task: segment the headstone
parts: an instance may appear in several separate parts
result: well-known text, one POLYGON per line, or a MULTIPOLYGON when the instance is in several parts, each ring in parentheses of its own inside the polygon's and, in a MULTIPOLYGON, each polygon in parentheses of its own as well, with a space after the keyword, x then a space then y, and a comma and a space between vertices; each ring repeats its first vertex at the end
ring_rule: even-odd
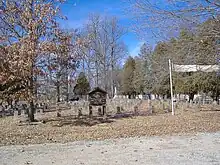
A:
POLYGON ((61 112, 59 111, 57 111, 57 117, 61 117, 61 112))
POLYGON ((44 112, 45 107, 43 106, 44 107, 40 108, 40 113, 43 114, 44 112))
POLYGON ((78 110, 78 117, 79 119, 82 115, 82 109, 80 107, 78 110))
POLYGON ((89 106, 89 117, 92 117, 93 113, 92 112, 92 106, 89 106))
POLYGON ((153 107, 151 101, 152 100, 148 100, 148 113, 151 114, 153 113, 153 107))
POLYGON ((138 106, 134 106, 134 114, 136 114, 137 116, 138 112, 138 106))
POLYGON ((218 105, 217 102, 218 101, 213 101, 212 105, 213 104, 214 105, 218 105))
POLYGON ((117 114, 120 114, 121 113, 121 109, 120 106, 118 106, 116 107, 117 111, 117 114))
POLYGON ((19 110, 18 108, 18 111, 21 111, 21 115, 24 116, 25 114, 25 110, 23 109, 19 110))
POLYGON ((211 110, 215 110, 215 108, 217 105, 217 101, 213 101, 211 105, 211 110))
POLYGON ((18 117, 18 111, 14 111, 14 117, 18 117))
POLYGON ((49 103, 45 103, 44 106, 45 104, 45 109, 49 109, 49 103))
POLYGON ((174 104, 176 110, 178 107, 178 102, 176 102, 174 104))

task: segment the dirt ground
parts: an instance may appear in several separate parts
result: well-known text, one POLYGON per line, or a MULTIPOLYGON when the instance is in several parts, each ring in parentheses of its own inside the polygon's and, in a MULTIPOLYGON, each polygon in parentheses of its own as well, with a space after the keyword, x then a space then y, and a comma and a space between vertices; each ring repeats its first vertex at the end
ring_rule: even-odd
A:
POLYGON ((12 117, 0 118, 0 146, 6 145, 25 144, 50 143, 62 143, 83 140, 99 140, 117 138, 138 137, 143 136, 166 135, 193 134, 199 132, 215 132, 220 131, 220 111, 203 111, 193 112, 187 111, 182 113, 179 113, 173 116, 169 113, 163 114, 153 114, 150 116, 122 116, 115 117, 113 118, 109 117, 105 119, 101 118, 94 118, 92 119, 88 118, 78 119, 73 116, 62 117, 58 118, 54 117, 47 117, 47 113, 42 117, 37 117, 39 120, 44 119, 45 123, 41 123, 41 122, 29 124, 20 123, 19 120, 12 117))
POLYGON ((0 147, 0 165, 73 165, 146 165, 156 165, 160 164, 165 165, 220 165, 220 132, 215 133, 199 133, 192 136, 167 136, 139 137, 120 139, 112 139, 100 141, 80 141, 62 144, 58 143, 25 145, 26 146, 21 145, 5 146, 0 147))

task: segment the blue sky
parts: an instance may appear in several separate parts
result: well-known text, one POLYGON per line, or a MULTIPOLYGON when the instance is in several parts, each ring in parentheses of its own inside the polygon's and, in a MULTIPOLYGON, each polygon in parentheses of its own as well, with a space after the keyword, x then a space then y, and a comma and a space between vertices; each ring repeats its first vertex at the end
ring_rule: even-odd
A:
MULTIPOLYGON (((138 55, 139 49, 141 45, 142 45, 144 41, 139 39, 135 33, 131 30, 131 16, 129 16, 125 9, 129 4, 127 3, 123 0, 68 0, 67 3, 62 6, 62 13, 66 16, 67 16, 68 20, 64 21, 62 21, 62 27, 69 28, 77 28, 82 26, 88 19, 88 17, 90 13, 94 13, 99 14, 103 16, 116 16, 118 19, 121 25, 128 29, 128 33, 122 38, 126 45, 128 46, 129 54, 133 56, 138 55)), ((152 41, 147 42, 153 45, 155 42, 153 39, 152 41)))
MULTIPOLYGON (((157 41, 162 40, 162 37, 155 37, 150 30, 151 30, 157 33, 157 29, 153 28, 144 29, 144 33, 148 35, 146 41, 139 39, 137 35, 131 30, 132 22, 131 18, 133 17, 129 11, 124 9, 129 7, 130 4, 127 2, 130 0, 67 0, 67 2, 63 5, 62 9, 63 15, 67 16, 68 20, 62 22, 62 27, 67 28, 78 28, 82 26, 88 19, 89 14, 92 13, 99 14, 103 16, 116 16, 118 19, 121 25, 128 29, 128 33, 123 37, 123 40, 127 46, 129 51, 130 55, 134 56, 138 55, 141 45, 145 42, 153 47, 156 45, 157 41)), ((150 0, 152 4, 157 6, 158 8, 169 9, 175 9, 176 7, 181 8, 187 5, 183 3, 178 3, 174 8, 167 3, 171 0, 150 0)), ((168 33, 162 31, 162 35, 164 35, 169 38, 172 36, 178 36, 178 31, 172 31, 168 28, 168 33)), ((202 5, 206 2, 198 0, 202 5)), ((173 23, 171 19, 170 25, 173 26, 174 22, 173 23)), ((184 26, 189 26, 189 25, 184 22, 184 26)), ((145 17, 142 18, 145 19, 145 17)))

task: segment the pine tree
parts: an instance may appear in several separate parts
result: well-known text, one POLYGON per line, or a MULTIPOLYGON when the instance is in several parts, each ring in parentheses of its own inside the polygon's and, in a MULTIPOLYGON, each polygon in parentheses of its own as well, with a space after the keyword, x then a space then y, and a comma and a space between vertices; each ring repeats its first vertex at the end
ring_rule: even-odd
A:
POLYGON ((152 71, 152 48, 150 47, 145 43, 141 46, 140 50, 140 54, 139 55, 141 59, 142 63, 141 68, 141 74, 143 78, 142 79, 144 88, 144 92, 150 92, 152 89, 153 78, 152 71))
POLYGON ((123 80, 122 84, 123 88, 123 93, 130 96, 128 97, 131 98, 131 96, 134 96, 136 92, 135 93, 134 80, 135 64, 135 60, 131 57, 129 57, 126 62, 124 66, 123 73, 123 80))
POLYGON ((134 87, 137 94, 142 94, 144 93, 145 81, 145 75, 143 66, 143 62, 141 58, 140 57, 136 57, 135 60, 135 64, 134 79, 134 87))
POLYGON ((84 72, 81 72, 78 77, 76 86, 74 88, 74 92, 75 94, 80 96, 81 98, 83 95, 87 95, 87 93, 88 93, 90 89, 90 85, 86 77, 84 72))

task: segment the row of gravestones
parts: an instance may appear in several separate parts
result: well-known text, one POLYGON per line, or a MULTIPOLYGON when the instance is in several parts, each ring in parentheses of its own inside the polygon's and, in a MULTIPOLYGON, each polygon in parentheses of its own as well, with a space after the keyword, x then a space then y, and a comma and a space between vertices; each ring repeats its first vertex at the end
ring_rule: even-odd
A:
MULTIPOLYGON (((152 103, 154 107, 155 108, 159 109, 165 112, 166 113, 171 112, 171 100, 153 100, 152 103)), ((177 108, 181 108, 179 109, 186 110, 184 109, 192 107, 194 106, 192 102, 188 103, 189 102, 174 102, 174 106, 175 110, 177 108)))
POLYGON ((109 111, 113 113, 118 112, 118 110, 119 108, 116 107, 120 107, 120 112, 121 111, 126 111, 124 112, 133 111, 135 106, 138 106, 141 102, 141 100, 137 99, 111 99, 107 100, 107 107, 109 111))
MULTIPOLYGON (((137 99, 107 99, 107 101, 105 107, 105 112, 108 114, 115 114, 121 112, 135 111, 134 110, 135 106, 137 107, 141 102, 141 100, 137 99)), ((68 103, 60 102, 62 103, 57 103, 55 106, 58 113, 57 117, 58 116, 61 116, 61 113, 65 114, 67 112, 65 112, 61 110, 70 110, 72 114, 78 115, 76 114, 85 115, 90 114, 91 109, 89 107, 89 102, 87 101, 82 100, 80 101, 75 101, 68 103)), ((93 114, 100 114, 100 108, 102 109, 101 107, 97 106, 92 108, 93 114)))
POLYGON ((15 112, 16 113, 19 115, 21 115, 23 111, 27 110, 28 108, 27 104, 18 104, 10 105, 4 104, 6 105, 0 105, 0 107, 1 117, 8 116, 13 116, 15 112))
MULTIPOLYGON (((139 105, 141 101, 142 100, 136 99, 107 99, 106 104, 106 112, 109 113, 117 113, 119 110, 120 107, 120 111, 133 111, 134 107, 139 105)), ((89 106, 89 102, 87 101, 76 101, 78 102, 74 102, 70 103, 70 108, 73 112, 78 113, 78 110, 81 109, 81 111, 83 114, 87 114, 89 110, 88 111, 89 106)), ((97 108, 92 108, 95 109, 97 108)))
MULTIPOLYGON (((187 109, 194 108, 194 110, 198 110, 201 106, 201 105, 205 105, 208 103, 206 102, 192 102, 194 101, 187 102, 189 101, 183 102, 183 101, 181 102, 174 102, 174 108, 177 109, 177 108, 183 110, 183 111, 187 109), (196 107, 197 109, 195 109, 196 107)), ((171 101, 169 100, 156 100, 152 101, 155 108, 157 108, 161 109, 165 112, 170 112, 171 110, 171 101)), ((217 106, 217 102, 215 101, 211 103, 208 104, 212 107, 210 108, 212 108, 217 106)))
MULTIPOLYGON (((140 100, 138 99, 107 99, 106 107, 106 111, 110 113, 117 113, 119 110, 120 107, 120 111, 127 111, 131 110, 132 111, 136 105, 137 106, 140 102, 140 100)), ((12 106, 4 105, 0 105, 0 116, 15 116, 24 115, 28 114, 29 106, 28 104, 24 103, 17 103, 12 106)), ((76 113, 78 113, 79 109, 81 109, 82 113, 88 114, 89 101, 73 101, 75 102, 65 103, 51 104, 54 105, 58 110, 61 109, 66 109, 66 108, 70 109, 76 113)), ((51 107, 53 107, 52 106, 46 103, 36 103, 35 106, 35 113, 39 112, 42 113, 51 107)))
MULTIPOLYGON (((216 105, 217 107, 217 102, 215 101, 211 101, 207 103, 208 102, 195 102, 192 101, 188 102, 176 103, 176 106, 174 107, 178 108, 178 107, 182 108, 182 110, 189 108, 198 108, 197 109, 197 110, 200 109, 202 105, 210 105, 208 106, 212 109, 210 110, 215 109, 216 105)), ((196 109, 194 109, 195 111, 196 109)))
MULTIPOLYGON (((0 106, 0 117, 9 116, 14 116, 12 115, 16 116, 23 115, 29 114, 28 113, 30 106, 28 104, 24 103, 20 104, 15 104, 11 106, 10 106, 6 104, 3 105, 2 103, 0 106)), ((35 106, 35 111, 34 113, 40 112, 43 113, 47 108, 48 110, 48 105, 45 103, 36 103, 35 106)))
MULTIPOLYGON (((118 111, 116 107, 120 107, 121 111, 129 111, 134 109, 134 107, 139 105, 141 101, 142 100, 136 99, 122 99, 116 98, 118 99, 107 99, 106 105, 107 107, 107 111, 113 113, 118 111)), ((62 110, 63 109, 70 109, 75 112, 77 113, 79 108, 80 109, 83 110, 81 111, 86 113, 88 112, 89 102, 87 101, 81 100, 83 101, 76 101, 68 103, 66 103, 62 102, 55 105, 55 107, 62 110)), ((163 110, 168 111, 170 108, 171 101, 169 100, 152 100, 154 106, 155 102, 161 106, 163 110)), ((175 102, 174 104, 176 108, 177 107, 181 105, 187 107, 193 107, 191 106, 202 104, 198 102, 197 103, 189 102, 191 103, 185 102, 175 102)))
POLYGON ((158 109, 164 111, 166 113, 170 112, 171 110, 171 105, 170 107, 171 103, 169 100, 153 100, 152 99, 151 104, 154 109, 158 109))

